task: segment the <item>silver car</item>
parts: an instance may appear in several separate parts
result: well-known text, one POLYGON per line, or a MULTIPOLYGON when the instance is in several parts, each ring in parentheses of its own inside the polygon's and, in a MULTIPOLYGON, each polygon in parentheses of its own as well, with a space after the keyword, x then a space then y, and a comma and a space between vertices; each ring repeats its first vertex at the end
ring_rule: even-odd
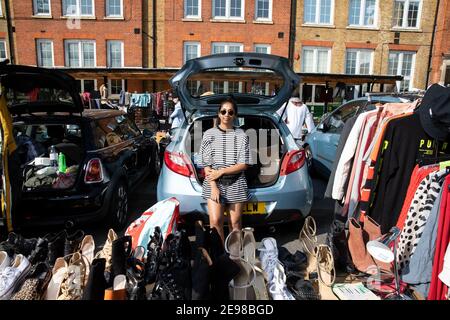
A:
POLYGON ((290 221, 301 220, 310 213, 313 199, 313 188, 306 164, 304 150, 296 144, 289 130, 276 111, 289 99, 294 88, 298 85, 300 78, 292 71, 286 58, 271 55, 252 53, 232 53, 207 56, 188 61, 183 67, 169 82, 179 96, 185 116, 184 123, 172 133, 172 140, 165 150, 163 163, 157 186, 157 201, 176 196, 180 203, 180 214, 187 215, 194 213, 207 215, 207 201, 201 196, 204 171, 198 164, 198 155, 203 133, 214 125, 220 102, 231 95, 238 105, 238 118, 235 125, 246 131, 249 136, 251 152, 255 161, 246 172, 251 199, 244 207, 243 224, 250 225, 277 224, 290 221))

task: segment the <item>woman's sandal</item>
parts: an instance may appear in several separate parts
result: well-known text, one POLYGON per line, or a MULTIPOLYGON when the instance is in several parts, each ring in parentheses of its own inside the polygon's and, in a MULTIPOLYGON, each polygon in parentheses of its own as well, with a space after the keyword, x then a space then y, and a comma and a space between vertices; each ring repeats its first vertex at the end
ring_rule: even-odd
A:
POLYGON ((269 295, 267 290, 265 273, 258 264, 256 257, 256 241, 253 233, 254 229, 248 227, 243 229, 243 250, 244 260, 250 263, 253 267, 256 273, 255 282, 254 280, 253 287, 254 291, 256 300, 269 300, 269 295))

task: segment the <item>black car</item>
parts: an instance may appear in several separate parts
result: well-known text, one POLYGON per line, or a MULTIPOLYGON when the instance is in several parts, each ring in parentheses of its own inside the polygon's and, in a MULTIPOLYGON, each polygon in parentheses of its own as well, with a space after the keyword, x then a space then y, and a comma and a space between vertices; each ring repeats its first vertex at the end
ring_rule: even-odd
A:
POLYGON ((148 173, 159 174, 158 146, 151 133, 142 134, 139 129, 126 113, 118 110, 84 110, 80 96, 76 91, 75 80, 67 74, 53 70, 32 67, 8 65, 1 67, 1 84, 5 88, 8 108, 13 117, 13 129, 18 147, 14 154, 16 174, 10 174, 12 189, 16 191, 16 198, 13 205, 13 225, 15 229, 29 227, 59 225, 71 221, 75 223, 93 222, 106 218, 111 227, 122 229, 127 222, 128 194, 148 173))

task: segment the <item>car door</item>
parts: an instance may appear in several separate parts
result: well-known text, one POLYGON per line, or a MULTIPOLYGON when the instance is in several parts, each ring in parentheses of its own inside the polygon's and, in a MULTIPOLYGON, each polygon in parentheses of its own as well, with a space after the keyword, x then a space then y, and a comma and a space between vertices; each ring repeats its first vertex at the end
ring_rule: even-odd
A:
POLYGON ((327 173, 331 172, 332 165, 336 155, 336 151, 339 141, 341 133, 346 121, 355 115, 360 107, 363 107, 367 102, 366 98, 349 102, 339 107, 327 117, 317 129, 321 131, 322 134, 317 135, 315 143, 317 148, 315 159, 321 168, 318 169, 328 172, 327 173))

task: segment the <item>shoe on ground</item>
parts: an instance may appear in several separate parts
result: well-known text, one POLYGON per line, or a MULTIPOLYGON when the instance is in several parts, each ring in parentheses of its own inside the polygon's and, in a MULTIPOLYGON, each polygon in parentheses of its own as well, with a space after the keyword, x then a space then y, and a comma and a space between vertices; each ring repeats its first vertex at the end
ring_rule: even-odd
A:
POLYGON ((269 292, 271 295, 273 300, 295 300, 294 296, 290 293, 286 285, 286 276, 284 272, 284 269, 281 264, 277 264, 274 270, 273 279, 269 283, 269 292))
POLYGON ((0 300, 9 300, 15 290, 20 287, 30 270, 31 265, 26 257, 22 254, 18 254, 15 258, 11 265, 7 267, 1 272, 0 277, 0 300))
POLYGON ((4 269, 10 266, 11 262, 11 258, 9 257, 8 253, 4 251, 0 251, 0 275, 4 269))

